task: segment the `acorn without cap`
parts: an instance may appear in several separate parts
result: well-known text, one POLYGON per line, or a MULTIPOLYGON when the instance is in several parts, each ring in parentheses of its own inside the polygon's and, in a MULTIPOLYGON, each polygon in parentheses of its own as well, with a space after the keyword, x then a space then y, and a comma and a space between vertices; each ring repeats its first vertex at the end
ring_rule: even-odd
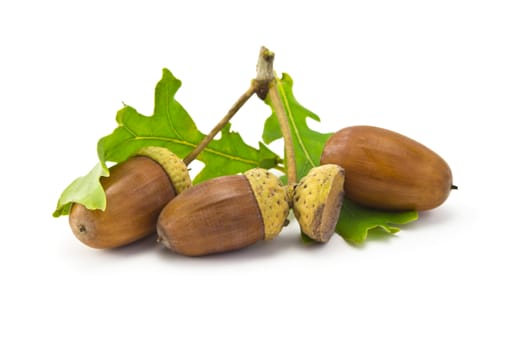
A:
POLYGON ((327 242, 334 232, 339 216, 343 200, 344 193, 343 189, 344 183, 344 169, 337 165, 329 164, 313 168, 309 172, 297 185, 294 190, 293 197, 293 206, 294 214, 299 223, 302 233, 316 241, 321 242, 327 242))
POLYGON ((286 221, 289 211, 289 207, 287 191, 281 184, 277 177, 264 169, 256 168, 248 171, 242 175, 233 175, 217 177, 197 185, 183 192, 168 203, 159 216, 157 227, 160 242, 170 249, 178 253, 189 256, 199 256, 239 249, 250 245, 260 240, 273 238, 278 235, 286 221))
POLYGON ((74 234, 83 243, 94 248, 113 248, 122 246, 154 233, 158 216, 163 207, 173 198, 191 185, 191 181, 185 164, 175 155, 170 151, 161 147, 145 147, 134 156, 124 162, 111 167, 109 177, 104 177, 100 180, 106 194, 107 204, 105 210, 91 210, 80 204, 75 203, 72 207, 69 216, 69 223, 74 234))
POLYGON ((321 164, 337 164, 345 168, 345 193, 347 197, 356 203, 368 207, 389 210, 427 210, 435 208, 442 204, 447 198, 451 190, 458 188, 452 184, 452 172, 446 161, 436 153, 420 143, 403 135, 386 129, 370 126, 355 126, 342 129, 332 135, 325 144, 321 158, 321 164))

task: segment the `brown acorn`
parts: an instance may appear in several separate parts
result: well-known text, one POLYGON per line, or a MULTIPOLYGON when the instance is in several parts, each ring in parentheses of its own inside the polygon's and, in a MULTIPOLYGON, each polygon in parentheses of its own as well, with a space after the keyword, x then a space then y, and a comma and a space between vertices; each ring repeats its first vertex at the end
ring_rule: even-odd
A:
POLYGON ((140 150, 136 155, 124 162, 111 167, 109 177, 103 177, 100 181, 105 191, 107 204, 105 210, 90 210, 80 204, 74 204, 69 214, 69 223, 74 234, 83 243, 94 248, 114 248, 128 244, 155 232, 158 215, 164 206, 179 193, 191 185, 191 181, 185 165, 178 157, 165 148, 157 147, 147 147, 140 150))
POLYGON ((347 197, 357 203, 367 207, 390 210, 416 210, 420 211, 434 208, 442 204, 448 198, 451 189, 458 188, 452 184, 452 174, 448 165, 439 155, 423 145, 407 137, 389 130, 370 126, 353 126, 341 130, 332 135, 325 144, 321 159, 321 164, 337 164, 345 169, 345 193, 347 197))
POLYGON ((293 206, 294 214, 299 223, 302 233, 319 242, 327 242, 333 234, 338 220, 343 200, 344 193, 343 189, 344 181, 344 170, 340 166, 332 164, 328 164, 313 168, 309 172, 295 187, 293 197, 293 206))
POLYGON ((286 221, 289 212, 288 193, 277 177, 266 170, 257 168, 248 171, 242 175, 234 175, 218 177, 192 187, 170 201, 164 208, 159 216, 157 227, 160 242, 173 251, 188 256, 199 256, 239 249, 250 245, 260 240, 273 238, 280 232, 286 221))

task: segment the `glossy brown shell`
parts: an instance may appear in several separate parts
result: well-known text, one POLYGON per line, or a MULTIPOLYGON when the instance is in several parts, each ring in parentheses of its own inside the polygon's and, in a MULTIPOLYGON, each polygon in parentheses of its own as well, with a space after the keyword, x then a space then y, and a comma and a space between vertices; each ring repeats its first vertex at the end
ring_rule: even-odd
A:
POLYGON ((423 145, 401 134, 385 129, 369 126, 353 126, 341 130, 332 135, 325 145, 321 159, 321 164, 336 164, 342 166, 345 170, 345 195, 357 203, 368 207, 391 210, 426 210, 434 208, 442 204, 447 198, 450 192, 452 184, 452 173, 447 163, 437 154, 423 145))
POLYGON ((264 239, 264 222, 255 197, 248 180, 244 175, 232 175, 215 178, 199 184, 188 189, 170 201, 162 211, 158 220, 157 231, 161 242, 170 249, 178 253, 189 256, 198 256, 230 251, 242 248, 264 239))
POLYGON ((101 183, 106 193, 107 205, 105 211, 97 210, 90 210, 79 204, 74 204, 69 215, 69 222, 72 230, 76 237, 85 244, 94 248, 113 248, 123 246, 155 232, 157 219, 162 209, 175 195, 175 191, 168 176, 158 163, 146 157, 141 156, 130 159, 111 168, 109 177, 101 177, 101 183))

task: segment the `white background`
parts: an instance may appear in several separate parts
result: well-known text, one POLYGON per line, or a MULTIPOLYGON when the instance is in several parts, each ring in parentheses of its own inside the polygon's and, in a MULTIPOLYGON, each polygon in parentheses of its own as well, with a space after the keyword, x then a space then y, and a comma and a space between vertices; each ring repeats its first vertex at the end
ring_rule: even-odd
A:
MULTIPOLYGON (((143 349, 193 348, 452 349, 478 348, 523 349, 525 317, 524 259, 523 120, 525 113, 525 9, 522 1, 295 1, 146 1, 46 1, 3 1, 0 7, 0 102, 2 162, 1 180, 0 309, 0 348, 143 349), (375 237, 357 249, 336 236, 326 245, 310 247, 300 243, 297 226, 292 225, 278 238, 235 253, 201 258, 187 258, 169 253, 150 239, 113 251, 97 251, 82 245, 71 233, 66 219, 50 217, 61 191, 75 178, 86 173, 96 163, 96 141, 116 128, 115 114, 124 101, 148 116, 153 109, 153 89, 165 66, 184 82, 177 96, 203 131, 209 130, 250 83, 261 44, 276 52, 275 69, 293 75, 297 99, 323 119, 312 128, 330 132, 349 125, 368 124, 396 130, 425 144, 447 159, 459 188, 441 208, 422 214, 420 220, 403 228, 394 238, 375 237)), ((269 111, 262 103, 253 98, 232 123, 252 145, 260 139, 260 131, 269 111)))

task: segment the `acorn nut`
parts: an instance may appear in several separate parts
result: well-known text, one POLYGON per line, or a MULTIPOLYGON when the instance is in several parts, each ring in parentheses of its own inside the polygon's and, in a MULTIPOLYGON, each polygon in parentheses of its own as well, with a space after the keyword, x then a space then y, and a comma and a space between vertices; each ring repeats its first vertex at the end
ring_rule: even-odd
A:
POLYGON ((110 168, 110 177, 102 177, 100 181, 105 192, 107 205, 105 210, 90 210, 78 203, 73 204, 69 216, 69 224, 76 237, 85 244, 94 248, 114 248, 128 244, 155 232, 158 215, 164 206, 179 193, 191 186, 191 181, 185 164, 175 155, 167 149, 160 147, 145 147, 137 152, 135 156, 110 168))
POLYGON ((344 193, 343 189, 344 183, 344 169, 337 165, 329 164, 312 168, 306 176, 302 178, 295 188, 293 198, 293 206, 294 214, 299 223, 302 233, 316 241, 321 242, 327 242, 333 234, 338 220, 343 200, 344 193))
POLYGON ((199 184, 185 191, 170 201, 161 212, 158 219, 157 230, 159 241, 171 250, 187 256, 199 256, 229 251, 242 248, 264 239, 271 239, 278 235, 286 221, 289 212, 288 193, 277 177, 264 169, 256 168, 248 171, 241 175, 221 176, 199 184))
POLYGON ((447 198, 451 190, 458 188, 452 184, 452 173, 447 163, 437 154, 423 145, 407 137, 389 130, 370 126, 353 126, 338 131, 330 137, 324 147, 321 159, 321 164, 337 164, 343 167, 345 171, 345 193, 348 198, 357 203, 367 207, 390 210, 426 210, 434 208, 442 204, 447 198))

